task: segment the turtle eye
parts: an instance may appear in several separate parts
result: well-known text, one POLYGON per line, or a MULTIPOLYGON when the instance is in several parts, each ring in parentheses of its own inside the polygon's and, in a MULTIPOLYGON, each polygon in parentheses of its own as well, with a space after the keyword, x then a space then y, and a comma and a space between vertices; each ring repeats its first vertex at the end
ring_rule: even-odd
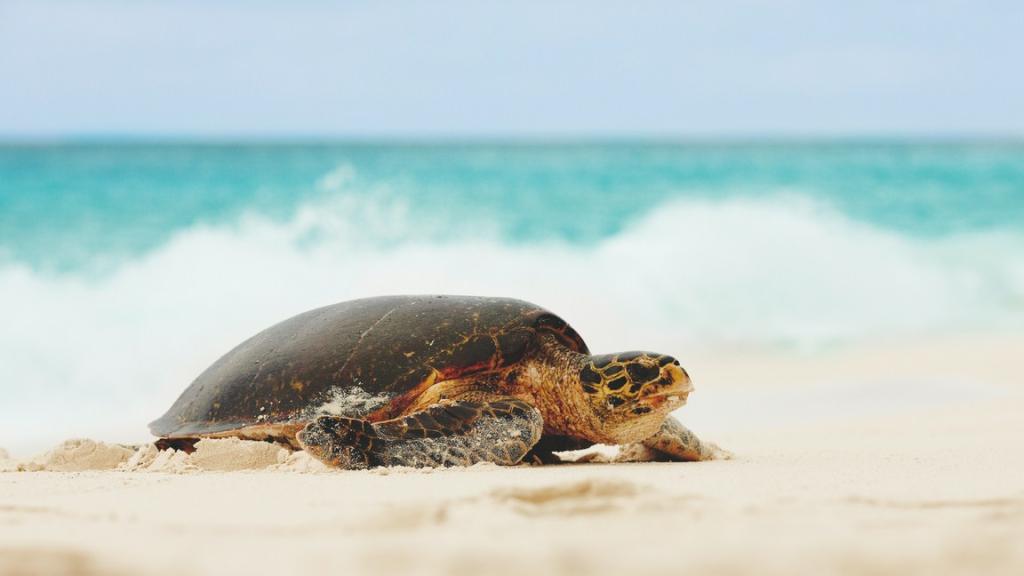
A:
POLYGON ((613 409, 618 407, 625 403, 624 399, 618 396, 611 395, 607 396, 606 400, 608 407, 613 409))

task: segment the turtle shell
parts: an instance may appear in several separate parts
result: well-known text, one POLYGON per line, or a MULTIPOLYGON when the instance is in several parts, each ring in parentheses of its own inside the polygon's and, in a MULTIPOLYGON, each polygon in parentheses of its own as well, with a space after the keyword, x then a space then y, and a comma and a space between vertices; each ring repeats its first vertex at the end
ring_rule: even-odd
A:
POLYGON ((344 302, 305 312, 264 330, 238 345, 200 374, 163 416, 149 425, 152 433, 169 439, 228 432, 252 426, 302 422, 312 417, 318 409, 341 401, 335 409, 347 415, 378 419, 395 416, 433 383, 510 366, 521 360, 536 345, 539 333, 552 333, 573 350, 588 354, 587 347, 576 331, 554 314, 534 304, 514 299, 460 296, 384 296, 344 302))

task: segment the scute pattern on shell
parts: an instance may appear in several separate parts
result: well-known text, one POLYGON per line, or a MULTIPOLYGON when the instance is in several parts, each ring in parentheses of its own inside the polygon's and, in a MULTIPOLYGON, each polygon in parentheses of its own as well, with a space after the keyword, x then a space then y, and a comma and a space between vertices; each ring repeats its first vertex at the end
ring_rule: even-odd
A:
POLYGON ((432 383, 512 365, 522 359, 536 344, 539 331, 554 334, 566 347, 585 354, 589 351, 577 332, 558 316, 534 304, 514 299, 459 296, 426 296, 386 296, 348 301, 299 314, 249 338, 215 362, 190 385, 164 416, 149 425, 154 434, 168 438, 187 437, 233 430, 256 424, 300 421, 330 402, 336 391, 357 387, 383 404, 381 418, 391 417, 432 383))

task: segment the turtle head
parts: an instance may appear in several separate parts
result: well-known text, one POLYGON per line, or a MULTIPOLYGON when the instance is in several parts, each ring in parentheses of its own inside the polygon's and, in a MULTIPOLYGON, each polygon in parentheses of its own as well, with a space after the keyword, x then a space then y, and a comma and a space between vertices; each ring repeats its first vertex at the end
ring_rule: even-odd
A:
POLYGON ((618 443, 639 441, 655 433, 670 412, 685 404, 688 395, 693 389, 688 375, 677 360, 671 356, 647 352, 634 351, 615 354, 590 356, 583 364, 579 374, 580 383, 601 428, 600 433, 618 443))

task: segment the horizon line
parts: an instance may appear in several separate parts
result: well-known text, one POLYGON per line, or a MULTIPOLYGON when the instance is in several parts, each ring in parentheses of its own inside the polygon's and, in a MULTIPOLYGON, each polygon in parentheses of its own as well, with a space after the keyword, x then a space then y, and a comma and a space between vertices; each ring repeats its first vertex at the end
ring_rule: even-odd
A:
POLYGON ((677 145, 700 144, 721 145, 740 144, 861 143, 961 144, 965 143, 1024 144, 1024 133, 966 132, 886 132, 836 133, 659 134, 654 133, 556 134, 359 134, 273 133, 231 133, 209 134, 187 133, 78 133, 43 135, 39 134, 0 134, 0 146, 93 145, 117 144, 158 145, 188 144, 209 145, 271 145, 275 144, 336 145, 543 145, 648 144, 677 145))

